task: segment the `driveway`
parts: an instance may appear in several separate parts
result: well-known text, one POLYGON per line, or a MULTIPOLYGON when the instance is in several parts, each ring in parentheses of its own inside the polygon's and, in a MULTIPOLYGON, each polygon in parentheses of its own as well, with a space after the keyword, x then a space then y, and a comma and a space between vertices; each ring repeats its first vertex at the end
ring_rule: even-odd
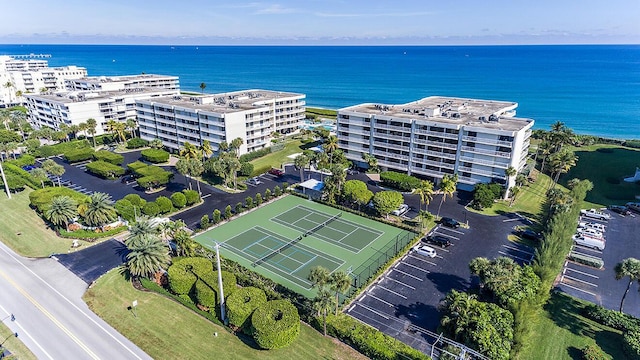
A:
POLYGON ((114 239, 110 239, 99 244, 81 250, 66 254, 59 254, 51 256, 89 285, 101 276, 112 269, 121 265, 126 262, 126 255, 130 252, 123 243, 114 239))

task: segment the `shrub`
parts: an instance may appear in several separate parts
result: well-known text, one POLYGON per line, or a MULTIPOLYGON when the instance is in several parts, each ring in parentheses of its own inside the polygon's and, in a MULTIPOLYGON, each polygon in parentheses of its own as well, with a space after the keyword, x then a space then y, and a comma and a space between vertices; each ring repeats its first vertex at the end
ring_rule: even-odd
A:
POLYGON ((230 325, 236 326, 236 327, 241 329, 245 328, 249 325, 249 320, 255 309, 260 306, 266 304, 267 300, 265 292, 259 288, 253 287, 247 287, 238 289, 226 299, 227 313, 230 325))
POLYGON ((44 213, 49 208, 54 197, 63 196, 69 196, 79 204, 86 202, 90 198, 86 195, 65 187, 46 187, 42 189, 35 190, 29 194, 30 202, 31 206, 35 207, 40 213, 44 213))
POLYGON ((327 317, 328 332, 350 345, 363 354, 373 359, 387 359, 391 360, 400 359, 429 359, 429 357, 418 350, 414 349, 398 340, 391 337, 368 325, 362 323, 342 313, 337 316, 332 314, 327 317))
POLYGON ((242 162, 241 165, 239 172, 240 175, 245 176, 251 176, 254 170, 254 165, 248 162, 242 162))
POLYGON ((160 210, 158 205, 154 202, 147 202, 143 208, 142 207, 142 212, 146 215, 150 217, 154 217, 158 214, 160 210))
POLYGON ((7 177, 7 181, 11 187, 12 183, 20 184, 20 186, 28 185, 30 187, 34 189, 40 189, 41 185, 41 182, 33 177, 29 172, 14 164, 7 162, 4 165, 4 169, 7 177), (9 179, 11 176, 12 180, 9 179))
POLYGON ((170 155, 167 151, 160 149, 146 149, 141 152, 141 156, 146 160, 153 163, 163 163, 168 161, 170 155))
POLYGON ((41 146, 35 150, 33 154, 36 158, 43 157, 48 157, 56 155, 64 154, 71 150, 81 149, 86 148, 92 148, 88 140, 84 139, 85 140, 79 140, 64 142, 58 144, 52 145, 47 145, 41 146))
POLYGON ((173 204, 173 206, 179 209, 184 208, 186 205, 186 198, 184 194, 178 192, 171 195, 171 200, 173 204))
POLYGON ((244 209, 243 203, 242 202, 238 202, 235 207, 234 213, 236 214, 240 214, 244 209))
POLYGON ((221 213, 219 209, 215 209, 212 214, 212 221, 214 224, 218 224, 221 220, 221 213))
POLYGON ((297 310, 289 300, 272 300, 256 308, 251 318, 253 335, 256 342, 262 349, 276 349, 285 347, 292 343, 298 336, 300 331, 300 318, 297 310))
POLYGON ((110 237, 117 234, 121 233, 127 230, 127 226, 121 226, 116 228, 105 231, 100 231, 99 229, 93 230, 85 230, 67 231, 63 229, 59 232, 60 237, 67 238, 89 240, 94 240, 94 239, 110 237))
POLYGON ((114 207, 118 215, 124 219, 128 221, 133 221, 135 218, 136 212, 131 202, 125 199, 120 199, 115 202, 114 207))
POLYGON ((86 165, 87 171, 93 174, 109 179, 113 179, 118 177, 124 175, 125 171, 122 167, 113 164, 105 161, 97 160, 99 161, 94 161, 86 165))
POLYGON ((143 169, 141 168, 145 168, 149 165, 141 161, 137 161, 127 164, 127 166, 128 170, 134 173, 139 175, 141 174, 138 174, 138 170, 143 169))
POLYGON ((197 303, 203 306, 210 308, 215 308, 216 304, 216 291, 213 287, 213 285, 201 280, 197 280, 195 283, 195 294, 197 303))
POLYGON ((202 216, 200 222, 200 228, 204 230, 209 228, 210 224, 210 220, 208 214, 206 214, 202 216))
POLYGON ((244 163, 245 162, 249 162, 253 160, 258 158, 263 157, 271 153, 271 149, 269 147, 247 153, 240 156, 239 160, 244 163))
POLYGON ((264 196, 264 200, 268 201, 269 200, 271 199, 272 193, 270 189, 266 189, 265 192, 264 196))
POLYGON ((4 144, 5 143, 18 142, 22 141, 21 136, 16 132, 11 130, 1 129, 0 130, 0 143, 4 144))
POLYGON ((138 194, 127 194, 129 195, 124 196, 123 200, 124 199, 128 201, 134 206, 141 208, 146 204, 146 200, 141 198, 138 194))
POLYGON ((197 257, 188 257, 175 260, 168 270, 169 286, 172 291, 177 294, 189 294, 191 291, 197 279, 195 274, 210 276, 208 274, 213 272, 213 265, 211 261, 205 258, 197 257))
POLYGON ((474 189, 473 200, 473 208, 479 210, 485 208, 489 208, 493 205, 494 201, 500 198, 503 190, 502 185, 495 183, 490 184, 477 184, 474 189))
POLYGON ((230 204, 229 206, 228 204, 226 208, 225 206, 225 210, 224 215, 225 219, 230 219, 232 216, 232 212, 230 204))
POLYGON ((604 262, 602 259, 593 257, 591 256, 583 255, 571 252, 568 256, 567 258, 572 261, 599 269, 603 268, 604 264, 604 262))
POLYGON ((35 163, 35 157, 31 155, 27 154, 22 154, 21 156, 14 160, 6 161, 6 164, 12 164, 20 168, 27 165, 34 165, 35 163))
POLYGON ((591 344, 582 349, 582 359, 585 360, 607 360, 608 358, 599 346, 592 344, 591 344))
POLYGON ((94 148, 81 148, 79 149, 72 149, 68 150, 64 153, 64 157, 67 162, 71 163, 88 160, 93 158, 94 152, 94 148))
POLYGON ((173 209, 173 205, 172 201, 168 198, 164 196, 158 196, 160 197, 156 198, 155 203, 157 204, 159 209, 159 213, 164 214, 171 212, 173 209))
POLYGON ((420 180, 412 176, 405 174, 392 171, 389 171, 380 173, 380 178, 383 183, 384 184, 402 191, 411 191, 416 188, 420 186, 420 180))
POLYGON ((258 192, 255 196, 255 202, 256 206, 260 206, 263 202, 263 199, 261 194, 259 193, 258 192))
POLYGON ((154 188, 159 186, 166 185, 173 176, 173 173, 166 171, 161 168, 157 166, 151 165, 147 165, 141 162, 137 161, 138 162, 131 163, 127 165, 128 169, 138 176, 142 176, 137 179, 138 184, 145 189, 154 188))
POLYGON ((582 310, 582 315, 598 323, 618 330, 625 331, 634 330, 640 328, 640 320, 624 313, 612 310, 608 310, 601 306, 593 304, 589 304, 582 310))
POLYGON ((135 149, 147 146, 148 145, 148 141, 140 138, 134 138, 129 140, 128 141, 126 147, 129 149, 135 149))
POLYGON ((254 206, 254 201, 252 197, 250 196, 248 196, 245 200, 246 208, 249 209, 253 208, 254 206))
POLYGON ((265 173, 273 167, 271 164, 266 164, 259 167, 254 167, 254 169, 251 175, 252 176, 257 176, 265 173))
POLYGON ((94 159, 104 161, 115 165, 119 165, 123 163, 124 159, 123 155, 118 154, 105 150, 99 150, 101 151, 96 151, 93 155, 94 159))
POLYGON ((623 337, 624 343, 623 348, 626 354, 632 359, 640 359, 640 329, 636 329, 624 333, 623 337))
POLYGON ((200 201, 200 197, 199 193, 195 190, 188 190, 186 189, 182 191, 185 196, 186 201, 186 205, 192 205, 200 201))
POLYGON ((278 197, 282 195, 282 190, 279 186, 275 186, 274 188, 274 192, 273 193, 275 197, 278 197))

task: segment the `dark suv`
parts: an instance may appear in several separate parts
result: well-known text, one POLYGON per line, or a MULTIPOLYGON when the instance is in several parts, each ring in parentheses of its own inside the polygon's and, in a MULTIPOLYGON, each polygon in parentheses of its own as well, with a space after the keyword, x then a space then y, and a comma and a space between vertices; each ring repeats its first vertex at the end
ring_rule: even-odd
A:
POLYGON ((541 236, 541 234, 537 233, 532 230, 528 229, 522 231, 518 234, 524 239, 533 240, 540 240, 541 236))
POLYGON ((608 209, 619 214, 624 215, 629 215, 632 213, 631 212, 627 206, 615 205, 612 205, 608 206, 608 209))
POLYGON ((440 220, 440 224, 447 227, 454 228, 454 229, 460 227, 460 223, 456 220, 451 218, 445 217, 444 217, 440 220))
POLYGON ((439 235, 429 235, 428 237, 424 238, 423 237, 423 241, 445 248, 451 245, 451 244, 450 240, 443 236, 439 235))

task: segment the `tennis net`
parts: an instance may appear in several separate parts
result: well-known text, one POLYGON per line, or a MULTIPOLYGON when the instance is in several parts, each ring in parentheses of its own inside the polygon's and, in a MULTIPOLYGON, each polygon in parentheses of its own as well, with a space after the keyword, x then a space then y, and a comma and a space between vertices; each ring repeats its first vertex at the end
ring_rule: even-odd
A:
POLYGON ((317 225, 313 228, 305 232, 303 235, 305 237, 315 232, 316 232, 331 222, 342 216, 342 212, 341 212, 334 216, 333 216, 327 220, 317 225))
POLYGON ((262 263, 270 258, 275 255, 288 248, 292 246, 301 240, 303 236, 299 236, 299 237, 292 240, 288 242, 269 253, 256 260, 252 263, 253 268, 254 267, 262 263))

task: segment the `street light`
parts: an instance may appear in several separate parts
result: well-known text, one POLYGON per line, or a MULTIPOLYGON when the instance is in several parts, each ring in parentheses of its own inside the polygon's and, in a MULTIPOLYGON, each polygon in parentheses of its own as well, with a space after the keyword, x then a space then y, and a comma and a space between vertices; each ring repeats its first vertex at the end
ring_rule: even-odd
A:
POLYGON ((215 242, 216 253, 217 267, 218 272, 219 292, 220 305, 221 317, 222 321, 226 324, 227 323, 226 319, 224 298, 223 285, 221 270, 219 250, 220 244, 217 242, 215 242))
POLYGON ((9 317, 12 322, 15 321, 15 317, 14 314, 9 314, 9 315, 5 317, 0 321, 3 322, 7 319, 8 319, 9 317))

